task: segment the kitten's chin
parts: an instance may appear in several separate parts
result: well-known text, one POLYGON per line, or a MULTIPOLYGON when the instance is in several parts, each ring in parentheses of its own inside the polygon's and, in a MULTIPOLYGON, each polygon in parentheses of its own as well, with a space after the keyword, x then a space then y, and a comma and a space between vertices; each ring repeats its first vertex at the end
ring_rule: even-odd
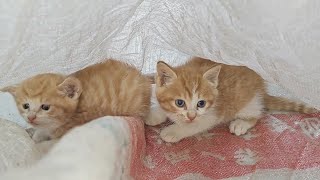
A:
POLYGON ((197 123, 197 120, 191 120, 193 121, 189 120, 184 120, 179 122, 181 123, 179 124, 190 124, 197 123))

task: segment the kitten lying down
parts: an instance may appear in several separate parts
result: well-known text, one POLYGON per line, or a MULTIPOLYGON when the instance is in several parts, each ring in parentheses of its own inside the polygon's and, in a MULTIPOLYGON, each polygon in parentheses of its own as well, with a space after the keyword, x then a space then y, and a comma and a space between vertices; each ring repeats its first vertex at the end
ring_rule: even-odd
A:
POLYGON ((151 85, 149 77, 143 75, 135 68, 119 61, 111 60, 107 61, 87 67, 68 76, 49 73, 37 75, 26 80, 15 86, 3 88, 2 91, 10 92, 14 97, 19 111, 26 121, 36 129, 32 137, 37 142, 60 137, 72 128, 102 116, 132 116, 141 118, 145 118, 148 114, 150 109, 151 85))
POLYGON ((296 103, 283 98, 271 96, 267 94, 264 80, 258 74, 246 67, 233 66, 220 64, 209 60, 198 58, 194 58, 185 64, 177 67, 171 67, 165 63, 160 61, 157 65, 157 72, 155 76, 156 90, 155 91, 159 106, 151 109, 150 114, 145 122, 148 125, 154 126, 166 121, 167 117, 175 123, 163 129, 160 134, 161 138, 167 142, 177 142, 184 138, 189 137, 207 130, 221 123, 231 122, 229 127, 230 131, 238 136, 246 133, 250 128, 254 127, 264 110, 274 110, 295 111, 303 113, 312 113, 317 111, 315 109, 306 107, 305 105, 296 103))

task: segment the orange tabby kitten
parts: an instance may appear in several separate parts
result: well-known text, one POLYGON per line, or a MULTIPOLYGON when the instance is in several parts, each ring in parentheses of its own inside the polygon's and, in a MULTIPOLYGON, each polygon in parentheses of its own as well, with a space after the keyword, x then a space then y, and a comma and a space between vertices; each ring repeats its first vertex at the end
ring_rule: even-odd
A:
POLYGON ((50 138, 57 138, 73 127, 80 125, 96 118, 108 115, 117 116, 133 116, 141 118, 145 118, 149 112, 150 106, 151 86, 150 79, 146 76, 142 75, 138 70, 133 67, 119 61, 112 60, 108 60, 102 63, 93 65, 83 69, 68 76, 50 73, 37 75, 26 80, 17 86, 4 88, 3 90, 11 92, 15 98, 17 106, 21 114, 36 130, 33 139, 38 142, 50 138))
POLYGON ((209 129, 223 122, 231 122, 229 128, 231 133, 238 135, 244 134, 257 123, 263 112, 263 109, 274 110, 279 110, 296 111, 304 113, 310 113, 315 111, 315 109, 309 108, 302 104, 298 104, 282 98, 267 95, 264 81, 258 74, 246 67, 241 66, 233 66, 216 63, 206 59, 194 58, 182 66, 172 67, 161 61, 157 63, 156 86, 156 95, 159 105, 158 107, 152 109, 146 121, 146 125, 156 125, 166 121, 167 117, 175 123, 163 129, 160 134, 161 138, 167 142, 177 142, 184 138, 194 135, 209 129))

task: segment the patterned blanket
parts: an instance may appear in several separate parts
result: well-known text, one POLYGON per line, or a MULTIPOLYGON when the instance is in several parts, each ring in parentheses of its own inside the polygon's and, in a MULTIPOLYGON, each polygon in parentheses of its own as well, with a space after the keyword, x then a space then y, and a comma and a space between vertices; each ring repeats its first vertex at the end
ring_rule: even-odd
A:
MULTIPOLYGON (((227 126, 223 125, 210 131, 191 138, 186 139, 176 144, 166 143, 161 140, 159 136, 159 131, 161 127, 146 127, 146 144, 143 135, 139 130, 132 131, 133 140, 135 138, 132 154, 133 160, 131 166, 131 172, 132 176, 139 180, 146 180, 157 179, 161 180, 182 179, 220 179, 244 176, 243 179, 248 179, 251 177, 271 179, 271 177, 278 179, 318 179, 320 174, 319 170, 320 164, 320 114, 307 115, 297 114, 271 114, 263 118, 257 126, 245 135, 238 137, 229 133, 227 126), (145 157, 141 152, 146 146, 145 157), (303 178, 299 178, 301 173, 303 178), (304 173, 308 172, 308 176, 304 173)), ((135 121, 127 121, 131 124, 136 123, 135 121)))

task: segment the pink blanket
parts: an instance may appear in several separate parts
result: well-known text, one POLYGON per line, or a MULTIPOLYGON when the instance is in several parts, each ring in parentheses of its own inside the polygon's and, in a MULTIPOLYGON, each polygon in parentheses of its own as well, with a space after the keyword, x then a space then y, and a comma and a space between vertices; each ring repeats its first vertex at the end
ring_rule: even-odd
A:
MULTIPOLYGON (((229 133, 229 131, 226 125, 220 126, 200 135, 186 139, 174 144, 164 142, 160 139, 159 134, 161 127, 146 127, 146 134, 143 133, 144 127, 140 120, 129 118, 129 125, 132 131, 131 135, 131 176, 138 180, 149 180, 196 179, 216 179, 229 178, 243 176, 251 176, 255 173, 262 170, 283 170, 283 169, 302 172, 311 169, 320 167, 320 113, 308 115, 298 114, 271 114, 261 119, 257 126, 245 135, 238 137, 229 133)), ((290 178, 291 174, 289 173, 285 179, 290 178)))

